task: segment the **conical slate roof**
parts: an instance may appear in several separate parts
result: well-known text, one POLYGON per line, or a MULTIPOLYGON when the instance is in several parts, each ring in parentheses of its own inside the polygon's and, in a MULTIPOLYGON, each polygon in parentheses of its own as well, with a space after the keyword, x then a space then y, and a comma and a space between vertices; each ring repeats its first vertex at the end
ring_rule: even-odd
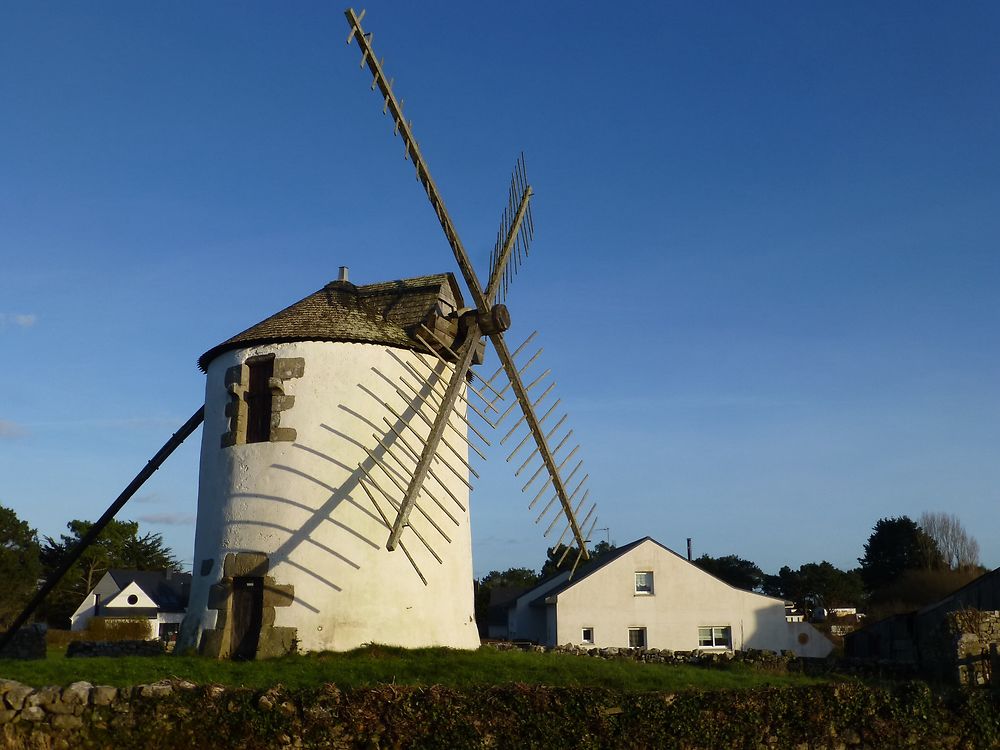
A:
POLYGON ((373 343, 424 351, 424 346, 414 337, 414 332, 443 299, 460 309, 464 303, 454 275, 447 273, 360 286, 344 281, 334 281, 312 294, 214 347, 201 356, 197 362, 203 372, 214 358, 226 351, 258 344, 297 341, 327 341, 373 343))

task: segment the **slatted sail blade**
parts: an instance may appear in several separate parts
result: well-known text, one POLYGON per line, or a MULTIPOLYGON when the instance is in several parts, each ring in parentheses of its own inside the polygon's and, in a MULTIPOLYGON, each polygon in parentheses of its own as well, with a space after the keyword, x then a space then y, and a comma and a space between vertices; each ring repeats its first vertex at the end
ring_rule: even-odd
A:
MULTIPOLYGON (((393 81, 385 76, 382 60, 375 57, 372 34, 363 30, 360 16, 350 9, 345 12, 350 28, 347 44, 356 40, 361 50, 361 68, 368 67, 372 75, 372 89, 378 89, 384 100, 383 112, 392 115, 394 131, 404 142, 404 158, 412 161, 418 178, 441 225, 472 298, 475 324, 490 338, 515 398, 502 413, 498 404, 506 388, 498 392, 493 386, 496 377, 482 381, 483 389, 467 388, 483 400, 483 411, 475 412, 496 428, 519 406, 523 416, 515 423, 515 429, 524 424, 536 448, 517 473, 527 469, 536 456, 541 463, 524 488, 525 492, 543 473, 547 475, 531 506, 548 493, 554 493, 543 509, 540 519, 554 506, 561 508, 566 525, 562 536, 570 534, 579 551, 576 563, 588 557, 585 528, 594 514, 594 506, 580 523, 573 503, 586 481, 586 475, 571 492, 567 489, 581 467, 566 468, 580 446, 575 447, 562 458, 557 457, 572 433, 564 435, 553 451, 547 441, 558 436, 565 420, 553 416, 554 406, 539 419, 535 412, 549 395, 554 385, 540 386, 550 373, 545 373, 526 386, 520 373, 532 364, 517 367, 502 334, 511 325, 508 311, 496 300, 505 298, 512 279, 527 254, 534 227, 529 207, 532 191, 528 184, 522 154, 516 165, 492 258, 487 286, 482 287, 415 139, 411 123, 403 116, 403 105, 393 90, 393 81), (538 386, 542 389, 537 397, 530 392, 538 386), (554 427, 546 426, 551 416, 554 427)), ((446 429, 437 427, 437 417, 427 433, 439 434, 432 449, 427 450, 423 439, 407 453, 412 464, 404 489, 393 479, 402 496, 390 501, 391 488, 382 491, 394 511, 393 533, 391 538, 398 539, 402 528, 413 527, 413 516, 404 509, 421 511, 419 497, 425 490, 437 461, 443 461, 448 452, 440 449, 442 445, 457 453, 445 438, 446 429), (423 472, 423 479, 413 478, 423 472)), ((451 381, 437 390, 438 407, 447 415, 447 424, 459 397, 452 394, 451 381)), ((421 339, 431 353, 440 358, 442 349, 427 339, 421 339)), ((448 348, 454 363, 463 359, 448 348)), ((379 465, 375 455, 371 455, 371 467, 379 465)), ((453 473, 458 471, 450 464, 446 464, 453 473)), ((411 383, 407 388, 423 387, 411 383)), ((524 446, 519 443, 515 454, 524 446)), ((471 473, 476 473, 462 460, 471 473)))
POLYGON ((467 331, 467 339, 461 348, 458 360, 455 364, 446 390, 438 407, 438 411, 427 440, 414 468, 402 502, 396 516, 387 545, 390 551, 395 549, 404 528, 408 523, 409 516, 417 500, 446 427, 450 420, 461 389, 465 384, 466 375, 469 370, 478 339, 478 330, 467 331))
MULTIPOLYGON (((553 396, 556 383, 551 380, 551 370, 545 368, 538 374, 541 349, 529 356, 527 346, 535 337, 534 333, 511 355, 501 334, 490 336, 500 358, 502 371, 507 375, 509 385, 498 391, 501 396, 511 389, 522 413, 500 440, 501 445, 514 444, 507 456, 508 463, 513 462, 533 442, 533 447, 521 461, 514 475, 519 476, 535 468, 521 492, 538 489, 528 508, 533 508, 548 495, 548 500, 534 521, 538 524, 547 519, 546 536, 554 532, 561 518, 564 526, 556 546, 560 546, 568 534, 583 560, 589 557, 586 544, 597 521, 596 504, 592 504, 582 522, 578 520, 589 495, 586 485, 590 475, 582 471, 583 461, 574 459, 580 448, 579 444, 565 451, 574 431, 567 426, 568 415, 560 408, 561 401, 553 396), (523 428, 524 433, 516 443, 512 442, 523 428), (526 362, 520 364, 515 358, 521 354, 526 362)), ((498 371, 490 380, 496 381, 498 371)))
POLYGON ((471 359, 479 339, 473 333, 458 349, 456 363, 444 358, 439 348, 428 346, 425 354, 386 349, 388 364, 372 368, 372 383, 358 385, 372 402, 365 415, 355 415, 375 430, 371 435, 373 444, 361 446, 365 455, 359 466, 359 485, 388 532, 387 550, 400 549, 425 585, 428 577, 419 562, 421 546, 436 562, 443 563, 441 546, 452 542, 453 531, 467 516, 468 509, 458 490, 460 484, 472 491, 469 477, 479 477, 469 460, 472 454, 485 459, 483 427, 477 427, 469 416, 487 409, 485 399, 477 406, 468 384, 471 359))
POLYGON ((383 62, 376 57, 372 46, 373 36, 364 32, 361 23, 364 12, 359 15, 350 7, 345 13, 351 32, 347 39, 347 45, 356 40, 362 52, 361 67, 367 65, 373 77, 372 88, 378 88, 384 99, 383 113, 388 112, 394 121, 394 133, 399 135, 404 144, 404 158, 412 160, 418 180, 422 185, 440 223, 478 310, 485 310, 489 308, 471 262, 419 147, 412 131, 412 123, 404 118, 402 102, 398 100, 393 89, 393 81, 387 78, 383 69, 383 62))
POLYGON ((526 258, 533 235, 533 223, 531 219, 530 202, 533 192, 527 181, 523 152, 515 166, 509 189, 507 205, 502 215, 495 245, 491 257, 489 279, 485 294, 487 301, 491 304, 505 301, 511 281, 526 258))

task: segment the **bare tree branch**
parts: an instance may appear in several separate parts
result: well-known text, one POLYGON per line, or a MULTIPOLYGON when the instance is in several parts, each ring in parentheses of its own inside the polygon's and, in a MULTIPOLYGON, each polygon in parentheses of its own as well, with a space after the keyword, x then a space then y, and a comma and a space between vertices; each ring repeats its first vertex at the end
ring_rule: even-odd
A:
POLYGON ((925 533, 935 541, 950 568, 958 570, 979 566, 979 543, 967 533, 956 515, 942 512, 924 512, 919 519, 919 524, 925 533))

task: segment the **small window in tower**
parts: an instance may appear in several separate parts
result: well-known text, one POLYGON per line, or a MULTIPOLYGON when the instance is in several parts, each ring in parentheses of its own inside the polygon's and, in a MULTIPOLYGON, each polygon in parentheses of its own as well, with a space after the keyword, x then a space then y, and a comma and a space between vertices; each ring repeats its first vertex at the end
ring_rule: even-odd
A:
POLYGON ((247 390, 244 397, 247 404, 247 414, 246 443, 266 442, 270 440, 272 413, 272 396, 269 383, 274 371, 274 356, 247 361, 249 372, 249 380, 247 390))

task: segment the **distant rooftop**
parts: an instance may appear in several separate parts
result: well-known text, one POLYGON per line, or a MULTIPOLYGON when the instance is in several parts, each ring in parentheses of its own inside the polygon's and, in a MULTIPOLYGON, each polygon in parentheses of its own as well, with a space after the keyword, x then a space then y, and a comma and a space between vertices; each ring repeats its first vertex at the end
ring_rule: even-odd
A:
POLYGON ((169 612, 183 612, 187 606, 190 592, 191 574, 172 571, 145 571, 130 569, 112 569, 107 572, 121 589, 134 582, 154 601, 161 610, 169 612))

